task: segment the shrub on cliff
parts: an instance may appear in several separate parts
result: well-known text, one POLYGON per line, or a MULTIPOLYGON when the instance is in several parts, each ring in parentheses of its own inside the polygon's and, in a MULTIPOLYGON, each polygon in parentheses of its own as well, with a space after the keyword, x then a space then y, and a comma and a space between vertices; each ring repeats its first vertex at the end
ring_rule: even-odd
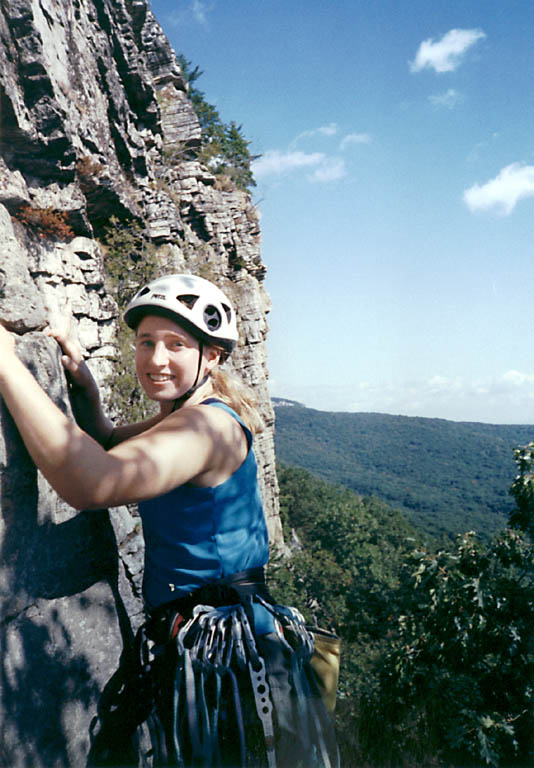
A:
POLYGON ((37 208, 33 207, 28 204, 22 204, 15 212, 13 216, 25 226, 37 234, 40 239, 49 239, 63 241, 70 241, 76 234, 68 222, 68 215, 66 211, 62 211, 56 210, 50 207, 46 208, 37 208))
POLYGON ((213 173, 226 176, 238 189, 247 190, 256 185, 251 168, 251 163, 259 156, 251 154, 249 148, 251 142, 244 138, 241 127, 233 121, 228 124, 223 122, 217 109, 206 101, 205 95, 194 84, 202 73, 197 66, 193 68, 191 63, 181 53, 178 58, 183 77, 189 88, 189 96, 199 120, 201 131, 201 146, 198 156, 199 160, 210 168, 213 173))
MULTIPOLYGON (((141 225, 136 221, 121 222, 115 217, 111 217, 108 226, 104 232, 103 242, 105 257, 105 269, 108 279, 108 287, 118 306, 119 314, 123 311, 137 289, 157 276, 159 267, 155 247, 141 225)), ((154 413, 154 406, 145 396, 136 376, 131 333, 121 322, 117 338, 118 358, 114 370, 113 380, 109 383, 113 391, 113 409, 123 417, 131 421, 143 420, 154 413)))

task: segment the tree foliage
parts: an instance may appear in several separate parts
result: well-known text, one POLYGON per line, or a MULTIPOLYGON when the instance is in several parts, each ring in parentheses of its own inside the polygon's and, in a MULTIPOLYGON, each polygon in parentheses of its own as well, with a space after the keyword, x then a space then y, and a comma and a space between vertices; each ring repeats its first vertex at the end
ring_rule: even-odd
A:
POLYGON ((299 595, 300 607, 310 620, 355 638, 363 631, 377 634, 377 625, 386 620, 390 610, 390 593, 396 588, 403 553, 407 553, 418 538, 416 532, 401 514, 375 499, 362 499, 346 489, 330 485, 299 468, 284 466, 279 468, 280 498, 281 514, 287 540, 296 539, 298 543, 291 558, 283 566, 293 574, 295 594, 299 595))
POLYGON ((198 157, 205 164, 216 174, 226 176, 238 189, 247 190, 256 185, 251 168, 251 163, 259 156, 251 154, 249 148, 251 142, 245 139, 242 132, 242 126, 238 125, 233 121, 228 124, 224 123, 217 109, 206 101, 204 93, 197 88, 195 83, 203 73, 180 53, 178 59, 184 79, 189 86, 189 96, 199 120, 201 131, 201 147, 198 157))
POLYGON ((518 473, 511 487, 511 493, 515 500, 516 504, 516 509, 510 514, 510 521, 511 525, 527 533, 534 540, 534 443, 530 443, 523 447, 516 449, 515 453, 515 457, 518 473))
POLYGON ((448 546, 453 545, 457 533, 473 529, 487 541, 504 526, 514 507, 509 491, 515 475, 513 449, 531 439, 532 427, 521 425, 497 425, 454 422, 438 419, 397 416, 375 413, 332 413, 298 406, 276 408, 276 451, 279 461, 301 466, 328 482, 341 484, 364 496, 375 496, 405 513, 412 522, 448 546))
POLYGON ((113 215, 109 220, 108 226, 104 230, 103 241, 105 256, 105 270, 108 280, 110 291, 117 303, 120 311, 124 309, 137 289, 157 276, 158 264, 156 249, 144 227, 136 220, 121 221, 113 215))
POLYGON ((362 498, 345 489, 330 485, 295 467, 280 467, 281 506, 286 540, 293 543, 292 555, 269 569, 272 588, 279 600, 296 604, 310 622, 335 629, 342 638, 342 664, 336 723, 344 766, 432 767, 527 766, 534 765, 534 548, 532 540, 534 501, 534 444, 515 451, 519 473, 511 489, 518 507, 510 516, 511 527, 505 528, 490 541, 482 540, 472 532, 457 535, 455 545, 443 549, 423 540, 399 513, 373 498, 362 498))
POLYGON ((534 612, 533 551, 531 543, 519 532, 507 528, 489 546, 479 543, 473 533, 459 535, 455 550, 432 554, 423 550, 413 552, 407 560, 400 593, 402 610, 398 617, 394 643, 381 661, 379 673, 379 694, 366 699, 364 714, 368 726, 361 730, 371 754, 375 751, 377 733, 373 721, 379 715, 382 759, 386 742, 388 746, 387 758, 394 763, 409 753, 420 760, 436 755, 453 765, 531 765, 534 758, 532 736, 534 729, 534 612))
POLYGON ((303 469, 283 465, 279 470, 281 512, 286 541, 294 543, 291 557, 273 562, 269 568, 269 584, 274 596, 282 602, 296 605, 310 623, 336 631, 342 637, 342 660, 337 713, 338 729, 344 765, 349 767, 358 751, 356 736, 359 696, 373 685, 373 667, 383 651, 395 611, 396 596, 403 559, 420 538, 401 514, 376 499, 362 499, 346 489, 321 481, 303 469))

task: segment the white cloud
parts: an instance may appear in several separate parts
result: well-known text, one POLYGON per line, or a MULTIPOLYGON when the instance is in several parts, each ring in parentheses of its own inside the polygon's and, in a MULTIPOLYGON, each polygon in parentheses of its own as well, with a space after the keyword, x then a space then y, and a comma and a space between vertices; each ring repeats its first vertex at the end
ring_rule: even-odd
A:
POLYGON ((452 109, 462 100, 462 96, 459 92, 452 88, 442 93, 430 95, 429 100, 435 107, 443 107, 448 109, 452 109))
POLYGON ((501 380, 506 387, 520 388, 523 387, 534 388, 534 374, 528 374, 520 372, 516 370, 511 370, 502 375, 501 380))
POLYGON ((485 155, 488 155, 492 150, 492 143, 500 139, 500 134, 497 132, 493 132, 488 138, 476 143, 473 148, 468 154, 466 158, 467 162, 475 162, 485 155))
POLYGON ((485 37, 485 33, 479 29, 453 29, 448 32, 437 42, 430 38, 422 42, 413 61, 410 65, 411 72, 417 72, 426 68, 434 69, 437 73, 454 71, 459 65, 464 54, 479 40, 485 37))
POLYGON ((463 199, 467 206, 473 211, 494 209, 505 216, 511 213, 520 199, 534 196, 534 166, 514 163, 503 168, 495 178, 481 185, 475 184, 464 192, 463 199))
POLYGON ((306 130, 297 135, 295 139, 293 139, 290 145, 292 147, 294 146, 303 139, 311 138, 322 135, 323 136, 332 136, 337 134, 338 128, 337 123, 333 122, 314 129, 306 130))
POLYGON ((192 23, 204 26, 209 25, 208 14, 213 10, 214 4, 205 2, 205 0, 189 0, 191 1, 183 4, 178 8, 174 8, 163 16, 166 22, 176 27, 181 26, 188 25, 192 23))
MULTIPOLYGON (((286 150, 273 149, 266 152, 252 164, 252 171, 257 179, 269 176, 280 176, 306 167, 311 171, 307 176, 308 181, 324 183, 338 180, 348 175, 344 159, 336 155, 324 151, 308 152, 296 148, 296 144, 304 138, 333 137, 338 133, 338 125, 333 122, 315 129, 302 132, 291 142, 286 150)), ((365 133, 350 133, 341 140, 339 147, 342 151, 352 144, 362 144, 371 142, 371 137, 365 133)), ((324 148, 324 142, 318 143, 324 148)))
POLYGON ((275 175, 280 175, 297 168, 316 166, 323 162, 325 158, 324 153, 307 153, 300 151, 289 150, 291 151, 269 150, 257 160, 253 162, 252 169, 255 177, 258 178, 262 176, 275 175))
POLYGON ((511 370, 499 375, 470 380, 460 376, 434 375, 425 380, 369 382, 365 381, 336 386, 320 385, 284 385, 279 380, 273 388, 273 395, 296 400, 310 407, 330 411, 374 412, 473 422, 534 424, 534 374, 511 370))
POLYGON ((348 147, 355 144, 367 144, 371 142, 371 136, 366 133, 352 133, 345 136, 342 140, 340 144, 340 150, 343 151, 348 147))
POLYGON ((204 3, 200 0, 193 0, 192 5, 193 16, 200 25, 205 25, 207 20, 206 13, 206 8, 204 3))
POLYGON ((330 124, 320 127, 317 132, 323 135, 329 136, 336 135, 338 128, 336 123, 330 123, 330 124))
POLYGON ((199 24, 204 27, 208 25, 208 15, 213 9, 213 3, 209 4, 203 0, 189 0, 189 2, 183 3, 178 7, 174 7, 167 12, 163 14, 163 18, 168 24, 172 24, 173 27, 177 27, 192 24, 199 24))
POLYGON ((346 174, 344 159, 332 157, 333 158, 325 158, 322 162, 310 176, 310 180, 320 182, 329 182, 337 180, 345 176, 346 174))

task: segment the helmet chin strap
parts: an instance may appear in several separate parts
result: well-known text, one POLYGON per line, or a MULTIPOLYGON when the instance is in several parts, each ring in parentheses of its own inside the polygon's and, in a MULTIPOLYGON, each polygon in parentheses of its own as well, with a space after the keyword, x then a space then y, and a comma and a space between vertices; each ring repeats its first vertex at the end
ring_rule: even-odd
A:
POLYGON ((182 406, 210 377, 210 372, 206 373, 205 376, 200 379, 200 373, 202 365, 204 345, 202 341, 199 341, 199 354, 197 370, 195 380, 191 388, 181 396, 175 400, 172 411, 174 412, 182 406))

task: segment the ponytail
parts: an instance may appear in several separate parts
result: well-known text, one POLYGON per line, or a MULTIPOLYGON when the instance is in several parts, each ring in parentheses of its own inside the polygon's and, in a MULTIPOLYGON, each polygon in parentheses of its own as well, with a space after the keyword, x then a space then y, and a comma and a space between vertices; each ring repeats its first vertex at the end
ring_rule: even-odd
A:
POLYGON ((210 378, 213 390, 213 394, 232 408, 240 417, 253 434, 261 432, 264 427, 263 421, 259 412, 255 395, 251 388, 247 385, 234 374, 227 371, 223 370, 217 366, 211 373, 210 378))

